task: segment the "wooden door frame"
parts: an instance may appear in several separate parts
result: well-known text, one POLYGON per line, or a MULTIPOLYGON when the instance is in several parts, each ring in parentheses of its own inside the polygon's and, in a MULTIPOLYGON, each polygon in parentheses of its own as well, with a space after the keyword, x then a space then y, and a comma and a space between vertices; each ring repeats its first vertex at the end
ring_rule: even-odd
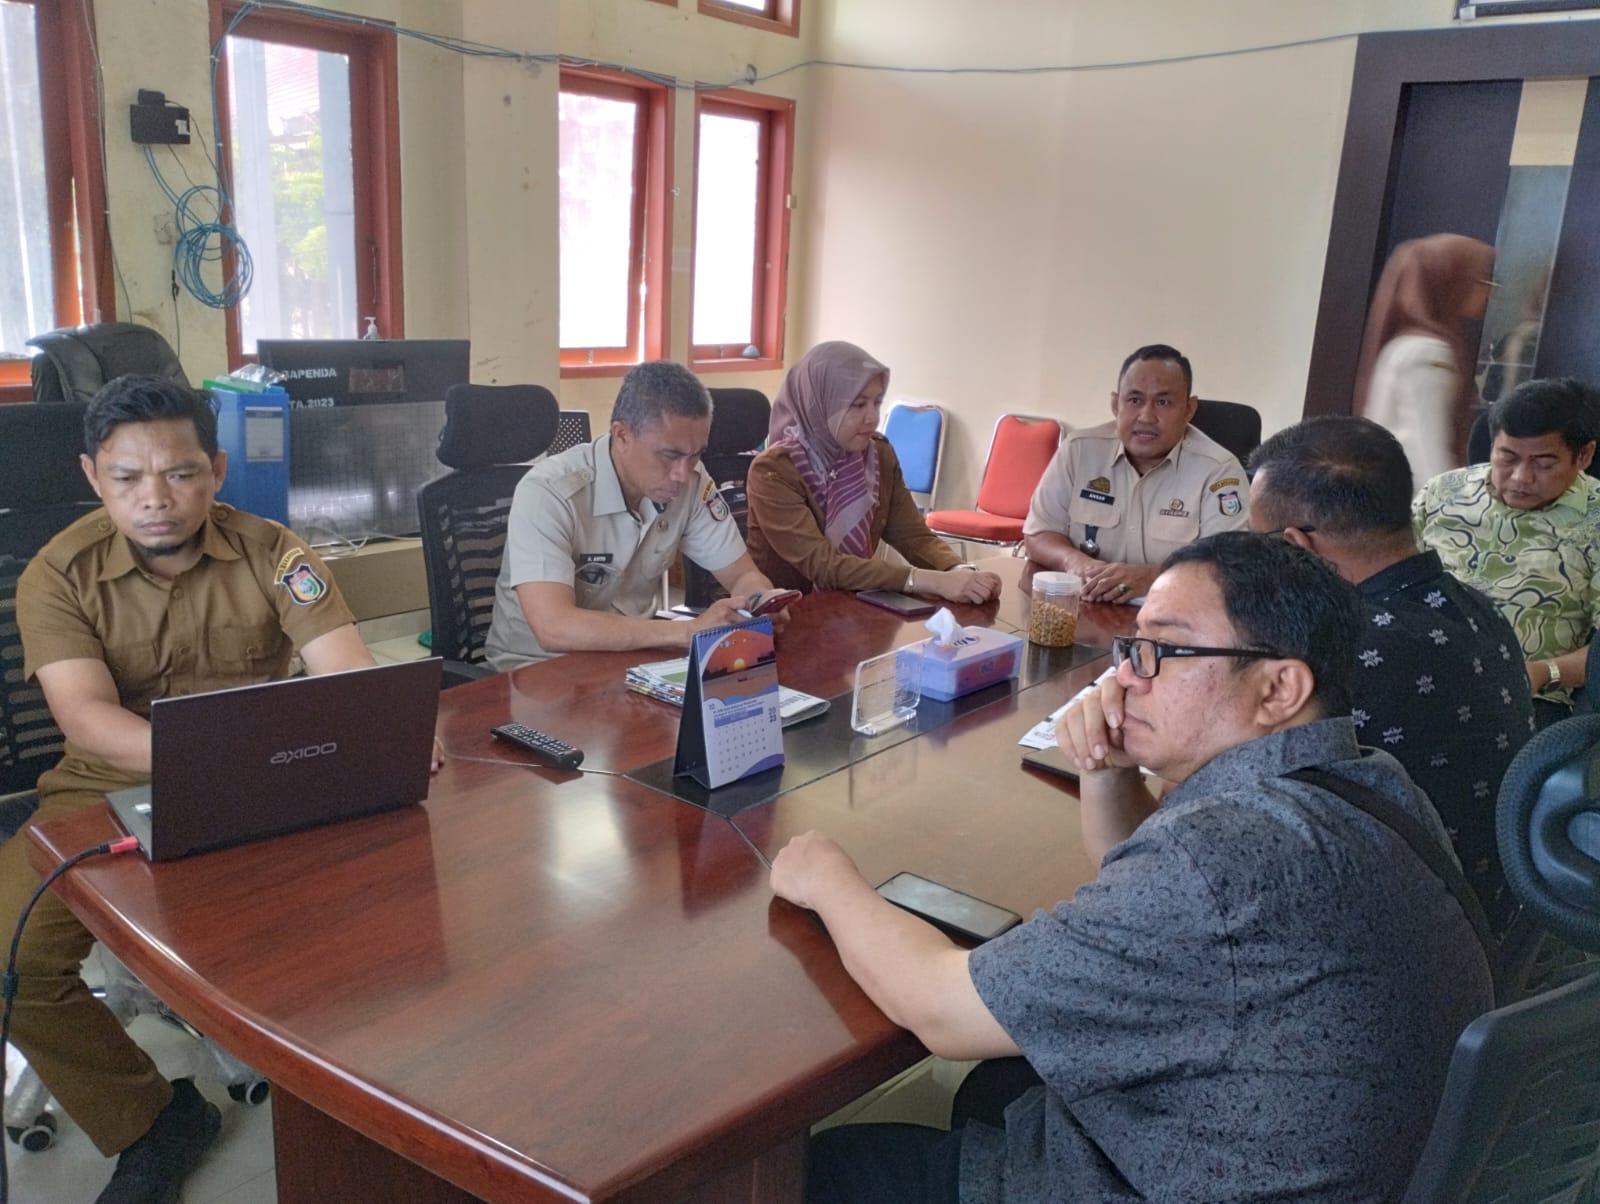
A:
POLYGON ((1303 412, 1305 416, 1349 413, 1369 297, 1379 269, 1379 238, 1401 136, 1405 89, 1414 84, 1600 76, 1600 19, 1368 34, 1359 37, 1303 412))

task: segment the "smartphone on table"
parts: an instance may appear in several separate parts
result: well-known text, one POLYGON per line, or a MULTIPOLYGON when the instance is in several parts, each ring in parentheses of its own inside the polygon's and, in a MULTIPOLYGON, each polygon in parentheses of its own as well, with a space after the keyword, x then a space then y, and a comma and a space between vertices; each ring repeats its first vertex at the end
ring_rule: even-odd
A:
POLYGON ((875 888, 878 894, 887 900, 949 932, 979 941, 986 941, 1021 923, 1021 917, 1015 913, 915 874, 900 872, 875 888))
POLYGON ((860 601, 891 611, 905 617, 914 617, 931 614, 937 609, 936 604, 929 600, 890 590, 868 590, 858 592, 856 596, 860 601))

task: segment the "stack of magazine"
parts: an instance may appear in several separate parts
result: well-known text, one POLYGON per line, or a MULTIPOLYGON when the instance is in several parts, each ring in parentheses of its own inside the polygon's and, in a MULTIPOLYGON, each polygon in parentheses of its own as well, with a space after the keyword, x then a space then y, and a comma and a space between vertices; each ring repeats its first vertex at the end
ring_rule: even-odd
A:
MULTIPOLYGON (((683 706, 688 670, 688 657, 671 660, 646 663, 630 667, 626 675, 627 686, 631 690, 679 707, 683 706)), ((786 727, 824 713, 829 709, 830 701, 780 685, 780 715, 782 724, 786 727)))

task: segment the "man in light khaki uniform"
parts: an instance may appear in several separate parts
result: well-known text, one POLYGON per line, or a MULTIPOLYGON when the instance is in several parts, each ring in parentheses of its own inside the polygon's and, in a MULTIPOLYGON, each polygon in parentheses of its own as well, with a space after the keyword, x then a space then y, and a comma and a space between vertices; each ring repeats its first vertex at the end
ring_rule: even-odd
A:
POLYGON ((687 649, 693 632, 738 621, 772 584, 753 564, 730 512, 699 460, 709 436, 712 402, 704 387, 685 367, 665 360, 638 365, 626 375, 613 410, 609 433, 534 466, 515 489, 486 655, 501 672, 572 650, 687 649), (661 580, 679 550, 713 574, 732 596, 718 601, 694 622, 663 622, 651 618, 661 604, 661 580))
POLYGON ((1068 434, 1049 464, 1033 496, 1023 533, 1029 559, 1049 569, 1072 572, 1083 578, 1083 596, 1086 601, 1126 602, 1143 597, 1168 554, 1205 535, 1248 528, 1248 482, 1237 458, 1190 424, 1198 404, 1193 394, 1190 361, 1173 347, 1159 344, 1140 347, 1123 362, 1116 391, 1111 395, 1112 422, 1068 434))

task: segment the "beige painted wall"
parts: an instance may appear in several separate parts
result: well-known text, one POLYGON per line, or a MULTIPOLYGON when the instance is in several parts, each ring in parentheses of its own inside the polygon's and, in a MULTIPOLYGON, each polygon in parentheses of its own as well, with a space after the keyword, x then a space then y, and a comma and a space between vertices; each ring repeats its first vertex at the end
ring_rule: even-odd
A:
MULTIPOLYGON (((470 337, 473 345, 473 378, 484 383, 558 382, 557 72, 553 67, 460 55, 403 37, 399 44, 406 333, 414 337, 470 337)), ((210 140, 207 0, 100 0, 97 15, 108 119, 107 164, 113 238, 121 274, 117 314, 156 327, 181 348, 186 370, 195 381, 221 371, 225 358, 222 316, 186 295, 171 300, 171 209, 119 119, 138 87, 155 87, 191 109, 197 136, 210 140)), ((342 0, 341 10, 522 52, 563 54, 629 65, 691 81, 725 82, 754 66, 761 74, 787 67, 807 56, 811 40, 785 37, 698 15, 692 0, 679 7, 628 0, 342 0)), ((686 356, 690 308, 687 266, 692 245, 693 97, 684 91, 676 108, 672 248, 671 353, 686 356)), ((593 409, 598 423, 608 415, 618 380, 603 378, 560 382, 563 405, 593 409)), ((808 73, 802 70, 760 87, 801 101, 796 168, 809 153, 808 73)), ((197 181, 210 178, 201 144, 157 154, 164 173, 181 190, 184 170, 197 181)), ((710 383, 775 389, 781 373, 715 373, 710 383)), ((791 316, 805 293, 799 271, 791 270, 791 316)), ((804 255, 805 226, 796 216, 793 257, 804 255)))
MULTIPOLYGON (((181 348, 186 371, 195 382, 226 368, 222 314, 182 293, 175 305, 170 295, 172 207, 150 174, 142 153, 127 137, 126 108, 140 87, 154 88, 190 108, 196 140, 186 147, 158 148, 157 162, 170 184, 182 191, 185 171, 198 183, 213 180, 205 155, 212 138, 209 66, 210 45, 207 0, 101 0, 95 11, 106 112, 106 164, 111 230, 119 276, 117 316, 154 326, 181 348)), ((402 199, 408 333, 441 337, 467 335, 470 284, 464 230, 472 228, 470 199, 464 186, 462 63, 457 56, 406 38, 400 42, 402 199)), ((343 11, 389 20, 437 33, 460 34, 456 0, 344 0, 343 11)))
MULTIPOLYGON (((817 24, 806 17, 801 38, 788 37, 700 15, 694 0, 681 0, 678 7, 635 0, 562 0, 560 42, 564 54, 629 66, 700 83, 723 83, 739 77, 751 66, 762 76, 812 57, 817 24)), ((675 106, 669 329, 669 358, 687 361, 691 311, 689 268, 693 248, 694 95, 680 89, 675 106)), ((805 293, 802 266, 807 259, 808 227, 804 205, 803 170, 812 157, 810 87, 814 72, 804 69, 756 84, 754 90, 797 100, 794 192, 798 206, 792 216, 789 287, 785 344, 791 359, 801 350, 799 320, 805 293)), ((559 394, 564 407, 588 409, 597 434, 609 415, 620 376, 564 379, 559 394)), ((781 382, 782 372, 718 372, 705 374, 705 383, 714 387, 754 387, 772 396, 781 382)))
MULTIPOLYGON (((1262 409, 1269 431, 1299 416, 1354 52, 1354 31, 1448 23, 1451 0, 1210 0, 870 0, 806 0, 804 37, 791 39, 698 15, 692 0, 673 6, 638 0, 342 0, 346 10, 530 52, 555 50, 707 82, 776 71, 809 57, 930 67, 1104 62, 1220 52, 1245 46, 1326 37, 1319 45, 1176 63, 1035 76, 920 75, 809 67, 760 85, 799 101, 787 345, 790 360, 824 337, 858 340, 894 367, 891 394, 944 402, 955 416, 940 493, 946 505, 970 500, 995 417, 1008 409, 1051 412, 1079 425, 1100 420, 1118 359, 1140 341, 1171 340, 1193 356, 1201 394, 1246 401, 1262 409)), ((402 212, 408 334, 472 338, 475 380, 557 382, 556 71, 457 54, 401 39, 402 212)), ((157 87, 192 109, 198 133, 210 137, 206 0, 101 0, 97 7, 108 116, 107 168, 119 277, 119 313, 181 338, 185 367, 196 380, 223 366, 222 318, 185 296, 170 300, 170 210, 118 118, 138 86, 157 87)), ((677 106, 672 241, 675 268, 687 269, 692 241, 693 104, 685 93, 677 106)), ((605 420, 617 378, 561 381, 560 398, 605 420)), ((671 354, 686 355, 690 302, 686 269, 672 275, 671 354)), ((777 390, 780 372, 714 374, 711 383, 777 390)), ((199 144, 176 152, 193 178, 206 178, 199 144)), ((169 180, 182 173, 162 155, 169 180)))
POLYGON ((1356 31, 1450 24, 1451 0, 1211 0, 991 0, 978 18, 967 0, 809 0, 822 55, 834 59, 933 67, 1122 62, 1322 38, 1323 44, 1191 61, 1046 75, 978 76, 818 69, 814 83, 811 135, 819 150, 809 204, 804 327, 808 341, 848 337, 893 367, 890 395, 943 403, 953 414, 938 502, 970 506, 995 418, 1009 410, 1057 415, 1075 426, 1103 421, 1119 360, 1141 342, 1168 341, 1191 355, 1199 395, 1247 402, 1261 410, 1268 432, 1298 419, 1303 397, 1355 51, 1356 31))

